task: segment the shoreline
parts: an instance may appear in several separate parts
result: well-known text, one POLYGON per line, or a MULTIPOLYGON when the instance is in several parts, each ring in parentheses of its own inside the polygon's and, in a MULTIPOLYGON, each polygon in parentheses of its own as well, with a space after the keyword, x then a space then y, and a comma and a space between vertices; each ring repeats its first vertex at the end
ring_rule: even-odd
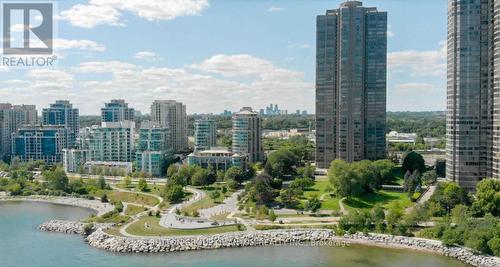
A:
MULTIPOLYGON (((470 249, 458 246, 452 247, 443 246, 441 241, 427 239, 371 233, 367 235, 361 233, 350 235, 336 236, 332 230, 326 229, 298 229, 272 230, 245 232, 237 232, 209 235, 177 236, 167 237, 128 237, 111 235, 103 231, 104 227, 96 226, 95 231, 84 239, 90 246, 111 252, 126 253, 166 253, 199 250, 206 250, 228 248, 236 248, 264 246, 315 246, 319 247, 332 246, 348 247, 350 245, 368 246, 393 249, 409 250, 449 257, 469 265, 479 267, 493 267, 500 266, 500 258, 481 254, 476 254, 470 249)), ((83 232, 80 228, 82 224, 75 222, 53 220, 40 225, 39 230, 67 233, 79 234, 83 232)))
MULTIPOLYGON (((361 233, 350 235, 336 236, 332 230, 326 229, 288 229, 245 232, 235 232, 211 235, 178 236, 172 237, 133 237, 115 236, 102 231, 110 226, 108 224, 95 225, 94 232, 84 239, 92 247, 112 252, 129 253, 166 253, 180 251, 202 250, 211 249, 264 246, 277 246, 296 245, 306 243, 316 246, 323 246, 330 244, 342 244, 380 247, 381 248, 402 249, 434 254, 449 257, 472 266, 481 267, 493 267, 500 266, 500 258, 476 253, 467 248, 458 246, 452 247, 444 247, 440 241, 427 239, 371 233, 367 235, 361 233)), ((8 197, 0 196, 0 202, 23 201, 73 206, 91 209, 100 212, 105 212, 105 209, 115 209, 112 205, 93 200, 74 198, 49 196, 21 197, 8 197)), ((76 221, 51 220, 42 224, 37 228, 43 231, 83 235, 83 223, 76 221)))
POLYGON ((0 202, 28 202, 43 203, 70 206, 84 208, 91 210, 95 212, 98 217, 106 213, 114 210, 114 206, 109 203, 103 203, 97 200, 91 200, 82 198, 78 198, 57 196, 45 196, 41 195, 29 196, 21 196, 17 197, 9 196, 4 196, 0 195, 0 202))

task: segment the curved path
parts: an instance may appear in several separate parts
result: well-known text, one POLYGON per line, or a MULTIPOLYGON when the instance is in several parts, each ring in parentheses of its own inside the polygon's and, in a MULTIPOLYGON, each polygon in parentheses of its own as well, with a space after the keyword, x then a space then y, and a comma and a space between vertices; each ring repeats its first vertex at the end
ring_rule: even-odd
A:
MULTIPOLYGON (((164 200, 162 197, 153 194, 128 190, 114 186, 111 186, 111 188, 117 191, 122 192, 138 194, 146 195, 149 196, 154 197, 159 200, 158 204, 154 206, 143 205, 143 206, 148 208, 148 210, 146 210, 130 217, 132 220, 121 227, 119 229, 120 234, 124 236, 133 237, 138 237, 127 233, 126 230, 129 226, 136 222, 142 217, 148 214, 151 210, 155 212, 159 210, 159 206, 161 205, 164 200)), ((125 212, 126 208, 129 204, 134 205, 138 205, 135 203, 122 202, 124 207, 123 208, 122 214, 125 212)))
POLYGON ((223 214, 236 212, 238 207, 238 195, 242 193, 243 191, 244 190, 240 190, 235 192, 230 196, 228 198, 224 199, 223 203, 220 204, 209 208, 199 210, 200 216, 206 218, 210 218, 214 216, 223 214))

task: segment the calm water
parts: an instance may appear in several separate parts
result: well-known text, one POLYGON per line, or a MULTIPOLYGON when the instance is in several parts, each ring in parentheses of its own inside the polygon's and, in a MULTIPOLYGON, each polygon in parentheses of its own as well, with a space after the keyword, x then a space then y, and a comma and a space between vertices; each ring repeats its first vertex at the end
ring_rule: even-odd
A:
POLYGON ((356 246, 344 248, 313 247, 272 247, 250 248, 175 253, 160 255, 145 255, 117 254, 95 249, 87 245, 80 236, 41 232, 36 229, 37 225, 49 219, 79 219, 87 216, 91 211, 78 208, 46 204, 24 203, 0 203, 0 267, 34 266, 39 267, 78 267, 82 266, 105 267, 127 267, 210 266, 218 267, 233 266, 243 267, 250 266, 285 266, 290 267, 301 266, 382 267, 402 266, 407 267, 427 266, 440 267, 461 267, 466 266, 458 262, 444 257, 428 254, 408 251, 356 246))

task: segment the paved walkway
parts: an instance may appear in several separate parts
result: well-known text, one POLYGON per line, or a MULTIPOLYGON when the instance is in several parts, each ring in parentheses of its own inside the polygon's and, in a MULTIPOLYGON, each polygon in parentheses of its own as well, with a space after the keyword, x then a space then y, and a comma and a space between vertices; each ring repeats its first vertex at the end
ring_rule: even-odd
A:
POLYGON ((204 209, 199 210, 200 216, 204 218, 210 218, 214 216, 235 212, 238 210, 238 195, 242 193, 243 191, 244 190, 235 191, 232 195, 227 198, 220 204, 210 208, 204 209))

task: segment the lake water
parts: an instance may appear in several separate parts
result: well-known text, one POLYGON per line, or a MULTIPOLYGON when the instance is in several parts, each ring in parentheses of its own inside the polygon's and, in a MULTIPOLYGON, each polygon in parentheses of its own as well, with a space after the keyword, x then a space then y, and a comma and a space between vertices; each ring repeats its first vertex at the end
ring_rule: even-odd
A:
POLYGON ((48 204, 19 202, 11 203, 0 203, 0 267, 78 267, 82 266, 103 267, 184 267, 200 266, 209 267, 217 267, 236 266, 240 267, 253 266, 263 267, 270 266, 294 267, 298 266, 381 267, 418 267, 422 266, 445 267, 462 267, 467 266, 459 262, 442 256, 404 250, 399 250, 360 246, 340 247, 265 247, 243 248, 163 254, 122 254, 112 253, 90 247, 83 240, 82 236, 43 232, 36 229, 39 224, 50 219, 64 219, 73 220, 83 218, 90 214, 89 210, 79 208, 48 204))

